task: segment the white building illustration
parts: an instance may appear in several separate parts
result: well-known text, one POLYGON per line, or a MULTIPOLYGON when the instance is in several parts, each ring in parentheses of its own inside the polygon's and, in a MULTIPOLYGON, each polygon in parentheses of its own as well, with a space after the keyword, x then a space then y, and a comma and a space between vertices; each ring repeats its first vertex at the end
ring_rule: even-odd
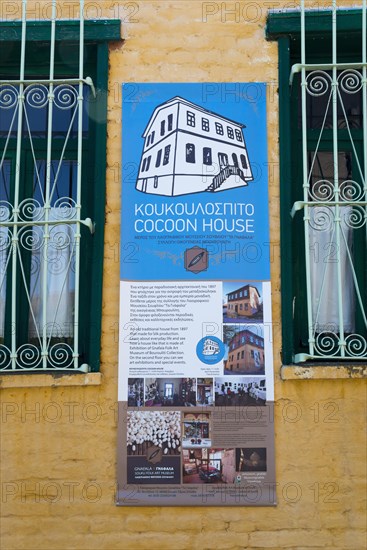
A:
POLYGON ((206 339, 203 345, 203 355, 214 355, 218 353, 219 353, 219 344, 216 342, 210 339, 206 339))
POLYGON ((217 192, 248 185, 253 177, 242 130, 244 125, 207 110, 180 97, 176 97, 158 106, 154 111, 142 136, 145 140, 135 189, 146 193, 169 196, 175 196, 201 192, 217 192))

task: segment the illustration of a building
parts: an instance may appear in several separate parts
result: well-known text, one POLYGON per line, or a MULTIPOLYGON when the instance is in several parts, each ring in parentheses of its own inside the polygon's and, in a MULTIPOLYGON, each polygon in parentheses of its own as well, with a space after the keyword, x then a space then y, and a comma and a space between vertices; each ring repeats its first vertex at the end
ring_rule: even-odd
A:
POLYGON ((214 355, 218 353, 220 348, 219 347, 218 343, 208 338, 204 341, 203 348, 203 355, 214 355))
POLYGON ((255 374, 253 373, 263 374, 265 362, 264 347, 264 341, 263 337, 256 335, 251 331, 246 329, 239 332, 230 340, 229 345, 228 358, 225 365, 225 370, 233 372, 233 374, 255 374))
POLYGON ((261 308, 260 295, 258 289, 254 286, 248 284, 240 288, 227 294, 227 317, 251 317, 257 314, 261 308))
POLYGON ((146 193, 169 196, 174 196, 202 192, 215 192, 248 185, 253 178, 242 130, 244 125, 207 110, 180 97, 176 97, 158 106, 154 111, 143 134, 145 141, 136 186, 137 190, 146 193))

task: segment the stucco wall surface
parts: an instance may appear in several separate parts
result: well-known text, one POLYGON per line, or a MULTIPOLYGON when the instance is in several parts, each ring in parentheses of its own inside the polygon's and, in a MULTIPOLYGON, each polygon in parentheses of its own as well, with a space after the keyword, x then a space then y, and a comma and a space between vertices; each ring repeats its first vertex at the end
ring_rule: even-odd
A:
MULTIPOLYGON (((86 14, 88 18, 120 18, 124 42, 111 44, 108 107, 107 186, 103 292, 102 377, 100 384, 81 386, 30 387, 6 388, 1 389, 2 422, 1 435, 1 545, 2 550, 146 549, 153 550, 266 548, 308 550, 363 550, 366 546, 366 442, 365 438, 366 392, 364 380, 351 379, 282 381, 280 377, 281 351, 278 138, 277 43, 265 42, 264 33, 267 10, 271 7, 282 9, 296 5, 288 1, 227 2, 175 1, 87 1, 86 14), (269 178, 274 330, 275 428, 277 486, 278 507, 208 508, 119 508, 114 505, 116 472, 118 323, 121 159, 121 82, 165 82, 267 82, 269 178)), ((0 18, 19 19, 21 2, 2 0, 0 18)), ((50 17, 50 2, 30 2, 33 12, 32 19, 50 17)), ((66 18, 78 16, 77 2, 60 2, 66 18)), ((331 3, 319 1, 309 5, 324 6, 331 3)))

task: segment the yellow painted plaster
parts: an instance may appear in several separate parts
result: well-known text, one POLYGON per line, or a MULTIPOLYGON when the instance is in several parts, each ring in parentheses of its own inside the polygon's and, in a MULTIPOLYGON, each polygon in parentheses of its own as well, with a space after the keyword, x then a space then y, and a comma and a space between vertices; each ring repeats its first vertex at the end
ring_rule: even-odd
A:
MULTIPOLYGON (((295 6, 290 0, 249 2, 149 1, 125 2, 108 0, 85 3, 88 18, 117 17, 121 19, 124 42, 111 44, 108 108, 107 182, 101 368, 102 378, 97 385, 78 386, 4 387, 1 392, 2 421, 1 438, 1 513, 1 548, 5 550, 128 549, 241 549, 248 548, 348 550, 365 549, 366 488, 365 483, 366 444, 365 439, 366 391, 364 381, 357 379, 311 380, 281 380, 279 216, 277 58, 277 44, 265 42, 264 31, 267 9, 295 6), (274 253, 271 267, 273 287, 276 461, 278 506, 274 508, 116 508, 115 503, 117 412, 117 371, 118 347, 116 332, 118 318, 120 214, 121 104, 120 86, 122 82, 169 82, 201 82, 266 81, 268 85, 268 135, 270 211, 270 232, 274 253)), ((19 19, 21 2, 1 0, 1 18, 19 19)), ((35 19, 50 15, 50 2, 30 2, 35 19)), ((60 1, 64 17, 78 17, 76 2, 60 1)), ((312 6, 330 5, 330 1, 308 2, 312 6)), ((342 5, 355 5, 354 1, 344 0, 342 5)))

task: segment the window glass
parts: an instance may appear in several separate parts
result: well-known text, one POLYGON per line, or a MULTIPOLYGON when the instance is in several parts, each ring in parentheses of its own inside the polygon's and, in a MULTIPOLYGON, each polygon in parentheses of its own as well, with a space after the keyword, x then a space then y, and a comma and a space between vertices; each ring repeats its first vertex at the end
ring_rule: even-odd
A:
POLYGON ((168 131, 172 131, 173 121, 173 114, 169 114, 168 117, 168 131))
POLYGON ((202 118, 202 130, 208 132, 209 132, 210 129, 209 124, 209 120, 205 118, 202 118))
POLYGON ((170 153, 171 145, 167 145, 164 150, 164 152, 163 165, 167 165, 169 162, 170 153))
POLYGON ((242 168, 246 170, 248 167, 246 157, 244 154, 241 154, 240 156, 242 168))
MULTIPOLYGON (((337 71, 339 87, 338 85, 337 125, 339 129, 344 129, 348 127, 356 129, 362 128, 363 119, 362 98, 362 90, 360 84, 362 73, 358 70, 352 73, 342 70, 337 71)), ((332 75, 331 71, 325 71, 311 74, 308 78, 309 89, 314 92, 307 95, 307 109, 306 116, 308 129, 319 129, 323 126, 328 129, 332 129, 333 119, 333 114, 332 89, 331 85, 332 79, 332 75), (318 88, 323 85, 323 89, 318 88)), ((299 93, 298 108, 298 127, 301 128, 302 122, 302 113, 301 98, 299 93)))
POLYGON ((205 147, 203 149, 203 164, 207 165, 211 165, 212 163, 212 152, 211 148, 205 147))
POLYGON ((188 126, 195 127, 195 114, 193 112, 187 111, 187 124, 188 126))
POLYGON ((186 146, 186 162, 189 163, 195 163, 195 145, 191 143, 187 143, 186 146))
POLYGON ((157 155, 156 160, 155 167, 159 167, 161 162, 162 150, 163 149, 161 149, 157 151, 157 155))

